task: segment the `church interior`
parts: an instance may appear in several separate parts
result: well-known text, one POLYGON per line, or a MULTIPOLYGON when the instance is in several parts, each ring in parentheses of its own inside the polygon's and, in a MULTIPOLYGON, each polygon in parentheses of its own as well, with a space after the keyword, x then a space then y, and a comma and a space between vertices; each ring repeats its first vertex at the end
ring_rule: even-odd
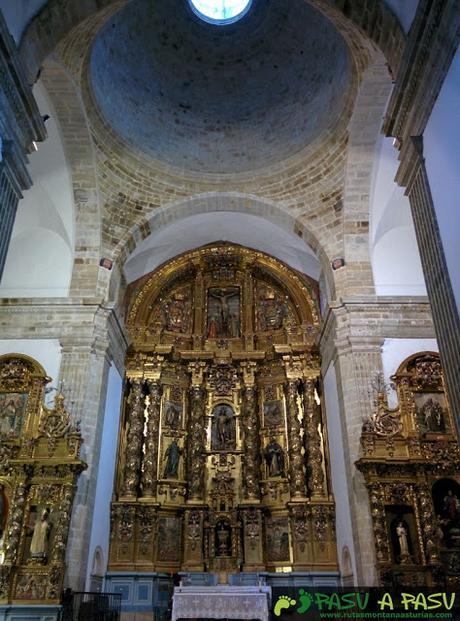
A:
POLYGON ((128 621, 222 618, 269 620, 270 592, 278 588, 363 587, 460 589, 460 281, 458 261, 460 170, 460 2, 427 0, 0 0, 0 621, 68 621, 61 593, 114 595, 121 616, 84 617, 128 621))

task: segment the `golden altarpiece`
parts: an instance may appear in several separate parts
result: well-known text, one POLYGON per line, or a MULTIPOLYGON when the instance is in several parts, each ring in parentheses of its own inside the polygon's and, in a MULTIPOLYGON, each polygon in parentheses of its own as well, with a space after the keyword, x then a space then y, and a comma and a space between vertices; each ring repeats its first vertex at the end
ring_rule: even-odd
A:
POLYGON ((398 397, 399 406, 391 410, 386 404, 386 390, 379 391, 376 412, 364 424, 361 438, 362 456, 356 465, 364 475, 368 489, 380 581, 384 585, 407 586, 428 586, 441 585, 452 590, 459 589, 460 583, 460 453, 455 424, 446 398, 442 369, 438 354, 431 352, 423 352, 412 356, 401 364, 396 374, 391 378, 398 397))
POLYGON ((59 393, 55 398, 52 410, 43 405, 46 385, 50 381, 43 369, 34 359, 18 354, 0 356, 0 604, 59 604, 64 580, 66 547, 73 503, 78 475, 86 467, 79 457, 82 438, 77 426, 72 425, 70 417, 64 406, 64 397, 59 393))
POLYGON ((229 244, 216 244, 185 254, 134 284, 127 300, 127 325, 133 344, 127 358, 124 406, 120 430, 115 495, 112 503, 109 572, 216 572, 221 574, 261 571, 337 571, 334 502, 331 494, 326 430, 321 409, 320 362, 315 346, 319 322, 315 284, 262 253, 229 244))

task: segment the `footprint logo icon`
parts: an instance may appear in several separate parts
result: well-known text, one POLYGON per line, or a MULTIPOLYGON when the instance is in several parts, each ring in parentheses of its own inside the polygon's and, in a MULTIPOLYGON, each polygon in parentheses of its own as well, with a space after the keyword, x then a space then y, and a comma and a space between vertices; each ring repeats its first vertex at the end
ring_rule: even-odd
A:
POLYGON ((297 613, 302 614, 308 611, 311 606, 313 602, 313 598, 311 594, 310 593, 306 593, 304 589, 299 589, 299 595, 300 605, 298 609, 297 608, 297 613))
POLYGON ((280 616, 283 610, 287 610, 296 604, 296 600, 287 595, 280 595, 274 607, 274 612, 275 616, 280 616))

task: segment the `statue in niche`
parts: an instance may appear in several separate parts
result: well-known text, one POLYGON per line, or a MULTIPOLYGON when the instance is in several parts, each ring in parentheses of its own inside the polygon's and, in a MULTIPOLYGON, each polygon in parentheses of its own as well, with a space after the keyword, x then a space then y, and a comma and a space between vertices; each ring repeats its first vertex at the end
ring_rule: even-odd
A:
POLYGON ((211 339, 222 338, 235 338, 240 336, 240 293, 238 287, 230 287, 225 289, 215 288, 210 288, 208 291, 207 333, 207 338, 211 339))
POLYGON ((234 450, 236 446, 236 435, 234 413, 232 407, 225 404, 214 407, 212 418, 212 422, 211 445, 212 449, 221 451, 228 450, 234 450))
POLYGON ((418 411, 419 420, 422 428, 428 432, 441 433, 446 433, 446 428, 444 410, 440 403, 432 395, 424 401, 423 405, 419 406, 418 411))
POLYGON ((49 519, 50 512, 48 508, 46 508, 41 512, 40 520, 36 522, 33 528, 31 544, 30 545, 30 558, 37 561, 46 562, 48 542, 51 526, 49 519))
POLYGON ((281 447, 275 440, 276 439, 271 439, 270 443, 266 447, 264 455, 267 463, 269 477, 280 477, 284 476, 284 456, 283 451, 281 447))
POLYGON ((399 546, 400 550, 400 554, 401 558, 406 558, 410 556, 409 547, 408 543, 407 530, 404 525, 404 524, 401 520, 396 527, 396 533, 398 537, 399 546))
POLYGON ((175 293, 173 297, 166 301, 163 307, 163 312, 166 330, 174 332, 183 333, 188 330, 189 318, 189 306, 188 301, 183 293, 175 293))
POLYGON ((259 322, 261 330, 276 330, 281 328, 288 313, 288 310, 286 302, 278 297, 273 289, 267 288, 262 294, 259 299, 259 322))
POLYGON ((411 549, 411 545, 409 527, 406 521, 400 516, 399 516, 392 520, 391 526, 393 549, 395 561, 402 564, 412 562, 411 549))
POLYGON ((168 479, 178 479, 178 471, 180 456, 182 452, 176 440, 173 440, 169 445, 165 452, 165 456, 166 462, 164 470, 163 478, 168 479))
POLYGON ((182 410, 182 406, 171 402, 166 402, 165 407, 165 424, 170 427, 175 429, 180 426, 182 410))

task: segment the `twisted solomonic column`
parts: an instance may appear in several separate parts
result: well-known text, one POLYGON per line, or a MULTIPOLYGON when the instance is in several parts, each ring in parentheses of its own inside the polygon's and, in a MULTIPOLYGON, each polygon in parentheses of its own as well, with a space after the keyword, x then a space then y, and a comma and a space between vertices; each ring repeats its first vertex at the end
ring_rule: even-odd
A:
POLYGON ((190 410, 189 429, 187 459, 187 465, 189 485, 189 500, 202 500, 204 492, 205 443, 206 439, 205 412, 205 391, 202 386, 197 385, 193 385, 190 390, 190 410))
POLYGON ((156 493, 158 474, 158 464, 159 432, 160 420, 160 411, 162 388, 160 383, 155 380, 147 380, 147 384, 149 392, 149 403, 147 411, 148 419, 146 430, 145 449, 141 482, 144 497, 153 497, 156 493))
POLYGON ((255 386, 247 386, 244 390, 243 410, 244 432, 244 449, 243 464, 244 486, 244 495, 246 500, 254 500, 258 501, 260 498, 260 451, 259 422, 257 410, 257 390, 255 386))
POLYGON ((299 381, 297 379, 287 381, 285 386, 287 413, 289 448, 289 474, 291 494, 292 498, 305 498, 306 491, 303 464, 301 432, 301 425, 299 420, 298 401, 298 387, 299 381))
POLYGON ((135 497, 139 486, 140 478, 144 424, 144 405, 143 382, 140 378, 132 381, 132 387, 127 418, 129 426, 126 442, 126 460, 123 473, 122 488, 122 492, 123 496, 135 497))
POLYGON ((321 438, 318 427, 321 421, 320 410, 315 398, 315 382, 312 380, 306 380, 304 385, 303 400, 304 418, 303 416, 304 430, 305 450, 308 461, 307 466, 307 475, 308 489, 312 497, 323 497, 325 493, 324 487, 323 456, 321 448, 321 438))

